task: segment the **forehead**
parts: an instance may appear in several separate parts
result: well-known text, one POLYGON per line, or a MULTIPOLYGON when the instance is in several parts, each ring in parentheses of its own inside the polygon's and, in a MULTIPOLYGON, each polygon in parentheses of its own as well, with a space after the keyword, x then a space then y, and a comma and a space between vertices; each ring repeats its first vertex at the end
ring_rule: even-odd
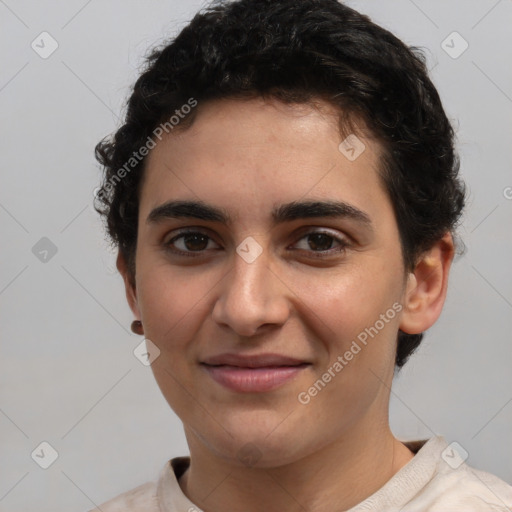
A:
POLYGON ((276 205, 302 198, 315 199, 348 199, 372 209, 372 204, 386 199, 378 173, 380 148, 377 142, 360 134, 348 140, 360 154, 352 160, 353 153, 347 153, 340 133, 338 112, 326 103, 319 102, 316 107, 304 104, 289 104, 257 98, 252 100, 221 100, 198 105, 197 116, 190 127, 165 136, 149 154, 145 167, 140 209, 142 215, 163 202, 176 198, 193 198, 230 208, 234 216, 249 211, 254 215, 265 210, 269 215, 276 205))

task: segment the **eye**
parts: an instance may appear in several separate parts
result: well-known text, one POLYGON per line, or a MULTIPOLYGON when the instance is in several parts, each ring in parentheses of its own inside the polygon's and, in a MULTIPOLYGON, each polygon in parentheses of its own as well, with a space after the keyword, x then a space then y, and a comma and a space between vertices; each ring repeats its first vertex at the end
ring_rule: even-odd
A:
MULTIPOLYGON (((339 253, 343 253, 350 244, 346 239, 336 236, 327 232, 317 231, 312 231, 303 235, 295 245, 295 250, 308 252, 311 257, 327 257, 339 253)), ((165 249, 175 254, 194 257, 202 255, 208 250, 217 250, 221 248, 210 236, 200 231, 187 230, 180 233, 164 243, 165 249)))
POLYGON ((202 232, 198 231, 185 231, 172 238, 164 244, 167 249, 174 253, 183 254, 189 256, 196 256, 192 253, 200 253, 196 255, 203 253, 207 249, 217 249, 219 246, 209 236, 202 232), (217 246, 218 247, 212 247, 210 242, 217 246))
POLYGON ((312 257, 325 257, 334 254, 344 252, 349 245, 350 245, 346 239, 338 237, 326 232, 316 231, 312 231, 302 236, 298 243, 294 245, 302 245, 298 250, 304 250, 311 253, 312 257), (333 248, 333 244, 338 244, 338 245, 333 248))

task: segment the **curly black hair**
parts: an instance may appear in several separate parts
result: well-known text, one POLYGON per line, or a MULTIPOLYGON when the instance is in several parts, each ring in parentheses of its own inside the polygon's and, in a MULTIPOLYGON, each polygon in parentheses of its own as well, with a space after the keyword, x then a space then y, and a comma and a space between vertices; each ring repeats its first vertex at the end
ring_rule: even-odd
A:
MULTIPOLYGON (((445 113, 438 93, 428 75, 424 53, 416 47, 408 47, 390 32, 375 24, 369 18, 335 0, 236 0, 231 2, 215 1, 198 13, 174 39, 151 52, 147 58, 145 69, 134 85, 128 104, 124 123, 113 136, 102 140, 95 148, 96 158, 104 169, 103 182, 95 199, 95 209, 101 214, 111 241, 119 250, 127 262, 130 275, 134 278, 140 184, 147 152, 162 131, 183 130, 190 126, 203 102, 217 99, 263 97, 290 103, 311 103, 319 99, 325 100, 339 111, 340 131, 353 131, 352 120, 362 121, 382 147, 380 176, 392 202, 401 239, 404 268, 412 271, 419 255, 428 249, 448 231, 454 232, 464 206, 466 189, 458 177, 459 159, 454 147, 454 131, 445 113)), ((400 369, 421 341, 424 334, 409 334, 399 331, 397 340, 396 367, 400 369)))

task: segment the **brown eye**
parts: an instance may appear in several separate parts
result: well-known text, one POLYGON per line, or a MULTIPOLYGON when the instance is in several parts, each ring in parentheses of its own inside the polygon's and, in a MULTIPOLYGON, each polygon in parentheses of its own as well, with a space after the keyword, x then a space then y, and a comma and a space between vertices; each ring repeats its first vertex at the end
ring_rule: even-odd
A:
POLYGON ((165 245, 166 248, 173 252, 181 254, 195 253, 200 253, 212 247, 208 244, 212 243, 217 246, 212 248, 218 248, 217 244, 207 235, 201 232, 193 231, 182 232, 182 233, 168 241, 165 245))
POLYGON ((204 250, 208 244, 208 237, 204 235, 197 233, 192 234, 182 235, 183 243, 187 250, 196 251, 204 250))
POLYGON ((332 246, 334 238, 325 234, 321 233, 314 233, 307 235, 308 243, 309 247, 313 250, 318 251, 322 251, 329 250, 332 246))
POLYGON ((304 251, 315 257, 327 257, 335 254, 344 252, 349 245, 349 242, 343 238, 335 236, 329 233, 316 231, 304 234, 295 245, 299 250, 304 251))

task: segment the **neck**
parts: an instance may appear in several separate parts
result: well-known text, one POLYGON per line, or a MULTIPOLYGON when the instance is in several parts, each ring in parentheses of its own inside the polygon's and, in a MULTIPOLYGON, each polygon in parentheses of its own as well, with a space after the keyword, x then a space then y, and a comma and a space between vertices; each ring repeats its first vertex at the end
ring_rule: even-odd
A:
POLYGON ((285 510, 295 512, 310 510, 317 512, 330 512, 334 510, 346 510, 356 505, 375 492, 413 458, 413 453, 394 437, 388 427, 368 433, 364 428, 353 432, 313 453, 292 463, 277 467, 255 468, 240 467, 212 455, 198 439, 188 439, 191 455, 191 465, 179 481, 182 491, 190 500, 209 512, 224 512, 229 509, 253 512, 264 510, 271 512, 285 510))

